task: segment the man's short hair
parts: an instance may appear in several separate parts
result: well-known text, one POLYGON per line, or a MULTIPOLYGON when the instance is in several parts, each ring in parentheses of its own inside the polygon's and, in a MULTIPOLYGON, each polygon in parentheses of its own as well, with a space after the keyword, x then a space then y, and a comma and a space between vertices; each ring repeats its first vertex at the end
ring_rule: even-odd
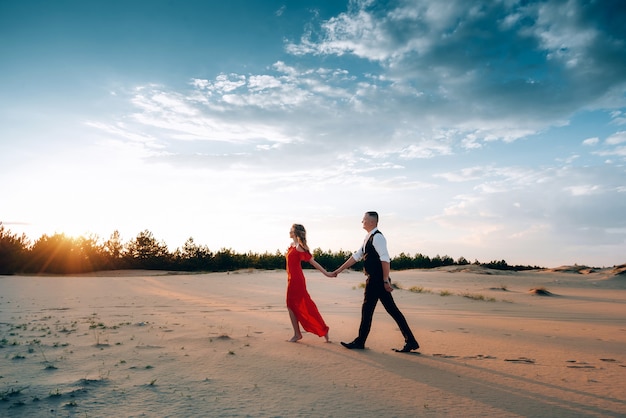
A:
POLYGON ((370 217, 374 218, 375 221, 378 222, 379 216, 377 212, 375 211, 369 211, 365 213, 370 217))

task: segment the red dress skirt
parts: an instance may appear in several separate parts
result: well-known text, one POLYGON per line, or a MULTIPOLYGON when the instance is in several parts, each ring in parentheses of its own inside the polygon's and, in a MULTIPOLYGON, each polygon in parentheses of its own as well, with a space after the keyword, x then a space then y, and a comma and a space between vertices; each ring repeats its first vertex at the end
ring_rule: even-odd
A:
POLYGON ((290 246, 287 255, 287 274, 288 278, 286 304, 289 309, 293 312, 305 331, 316 334, 321 337, 326 335, 329 329, 325 323, 315 304, 311 298, 306 288, 306 283, 301 264, 302 261, 309 261, 312 257, 310 253, 298 251, 295 246, 290 246))

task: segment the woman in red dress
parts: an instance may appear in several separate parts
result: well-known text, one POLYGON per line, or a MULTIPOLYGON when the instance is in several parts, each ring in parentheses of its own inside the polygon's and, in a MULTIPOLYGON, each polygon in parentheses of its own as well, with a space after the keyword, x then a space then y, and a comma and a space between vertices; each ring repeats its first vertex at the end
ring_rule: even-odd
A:
POLYGON ((289 248, 286 256, 288 281, 287 288, 287 306, 294 332, 293 336, 288 342, 296 342, 303 338, 300 329, 300 324, 307 331, 324 338, 329 342, 329 327, 326 325, 315 304, 311 298, 306 288, 306 283, 301 264, 302 260, 308 262, 328 277, 335 277, 329 273, 318 263, 313 259, 306 241, 306 232, 304 227, 299 224, 294 224, 290 231, 290 236, 293 241, 289 248))

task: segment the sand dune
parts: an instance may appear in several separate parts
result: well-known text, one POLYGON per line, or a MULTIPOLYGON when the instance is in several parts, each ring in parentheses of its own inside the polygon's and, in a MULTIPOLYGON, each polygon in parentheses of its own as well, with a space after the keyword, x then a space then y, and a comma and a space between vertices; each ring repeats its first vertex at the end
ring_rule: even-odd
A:
POLYGON ((619 268, 587 271, 575 268, 515 273, 469 267, 393 272, 394 296, 422 346, 418 353, 400 354, 390 349, 404 345, 401 336, 392 320, 379 305, 365 351, 349 351, 338 343, 354 339, 359 324, 363 274, 350 271, 333 280, 307 269, 308 289, 330 327, 331 344, 309 333, 298 343, 285 342, 292 334, 285 306, 285 271, 246 271, 205 274, 173 274, 166 272, 120 271, 78 276, 46 277, 0 276, 0 416, 177 417, 184 416, 327 417, 412 417, 416 416, 573 417, 626 416, 626 278, 619 268), (545 289, 551 296, 539 296, 531 289, 545 289))

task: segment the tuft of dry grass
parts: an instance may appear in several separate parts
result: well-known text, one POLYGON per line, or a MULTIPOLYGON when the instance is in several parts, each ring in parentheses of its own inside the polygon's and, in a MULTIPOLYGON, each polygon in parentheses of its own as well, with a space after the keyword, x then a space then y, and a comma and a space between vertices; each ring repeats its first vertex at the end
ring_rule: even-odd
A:
POLYGON ((460 295, 466 298, 468 298, 472 300, 483 301, 495 302, 496 300, 495 298, 491 297, 485 297, 484 295, 480 294, 461 293, 460 295))
POLYGON ((554 296, 554 294, 549 291, 544 287, 542 286, 543 287, 539 287, 530 289, 530 293, 534 295, 543 296, 554 296))
POLYGON ((432 293, 432 290, 428 289, 423 288, 425 287, 419 286, 413 286, 408 289, 410 292, 417 293, 432 293))

